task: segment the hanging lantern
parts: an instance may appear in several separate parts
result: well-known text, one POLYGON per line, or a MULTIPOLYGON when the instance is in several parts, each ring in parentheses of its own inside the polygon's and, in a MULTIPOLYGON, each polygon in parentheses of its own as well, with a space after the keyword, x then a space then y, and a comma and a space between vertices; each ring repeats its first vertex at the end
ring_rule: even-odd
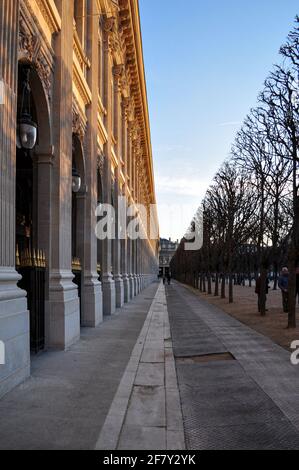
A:
POLYGON ((77 170, 74 167, 72 170, 72 189, 73 193, 77 193, 80 191, 81 187, 81 177, 77 170))
POLYGON ((31 90, 29 82, 30 77, 31 67, 27 65, 22 68, 22 98, 20 112, 20 116, 18 120, 17 139, 17 147, 32 150, 36 144, 37 138, 37 124, 32 120, 31 111, 31 90))

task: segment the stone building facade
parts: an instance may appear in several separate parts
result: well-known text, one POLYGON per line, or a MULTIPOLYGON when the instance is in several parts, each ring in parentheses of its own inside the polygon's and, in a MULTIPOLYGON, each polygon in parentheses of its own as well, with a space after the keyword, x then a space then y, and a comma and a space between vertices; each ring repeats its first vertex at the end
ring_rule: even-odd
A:
POLYGON ((170 264, 173 257, 179 245, 178 241, 172 241, 171 238, 167 239, 161 238, 160 241, 159 265, 159 273, 160 277, 167 276, 170 272, 170 264))
MULTIPOLYGON (((124 237, 99 241, 95 233, 97 221, 96 209, 99 203, 112 203, 117 214, 119 196, 123 196, 132 208, 142 203, 147 209, 149 218, 150 206, 155 204, 155 195, 149 121, 139 16, 138 0, 1 0, 0 19, 0 166, 0 339, 5 346, 5 365, 0 367, 0 396, 30 375, 30 345, 36 352, 46 348, 65 349, 79 339, 81 327, 95 327, 101 323, 104 315, 110 315, 135 296, 156 277, 158 269, 158 240, 151 237, 147 228, 147 238, 134 240, 124 237), (23 111, 25 90, 28 83, 30 91, 29 105, 32 119, 37 125, 37 142, 32 150, 24 150, 20 144, 20 115, 23 111), (79 190, 74 191, 74 177, 80 180, 79 190), (24 71, 29 70, 26 83, 24 71)), ((151 211, 151 217, 157 225, 156 211, 151 211)))

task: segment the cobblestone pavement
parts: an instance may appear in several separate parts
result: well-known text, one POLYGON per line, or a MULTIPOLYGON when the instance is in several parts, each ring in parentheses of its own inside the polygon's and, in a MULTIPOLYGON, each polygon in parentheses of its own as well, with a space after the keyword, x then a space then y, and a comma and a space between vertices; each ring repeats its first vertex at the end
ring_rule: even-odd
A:
POLYGON ((290 354, 269 339, 247 327, 217 308, 200 299, 180 284, 175 283, 166 289, 166 295, 177 371, 187 447, 193 449, 299 449, 299 367, 290 364, 290 354))

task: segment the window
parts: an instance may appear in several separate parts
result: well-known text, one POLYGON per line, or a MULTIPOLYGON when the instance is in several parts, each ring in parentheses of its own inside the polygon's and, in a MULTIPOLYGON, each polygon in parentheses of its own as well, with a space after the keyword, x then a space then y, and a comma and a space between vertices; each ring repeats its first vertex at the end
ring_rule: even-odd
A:
POLYGON ((86 39, 87 21, 87 17, 86 0, 74 0, 74 17, 76 24, 76 29, 83 48, 84 49, 86 49, 86 39))
POLYGON ((104 82, 105 64, 104 60, 105 60, 104 56, 104 52, 103 33, 102 22, 100 23, 99 36, 99 52, 98 50, 99 58, 99 86, 99 94, 101 98, 101 99, 103 103, 104 95, 104 82))

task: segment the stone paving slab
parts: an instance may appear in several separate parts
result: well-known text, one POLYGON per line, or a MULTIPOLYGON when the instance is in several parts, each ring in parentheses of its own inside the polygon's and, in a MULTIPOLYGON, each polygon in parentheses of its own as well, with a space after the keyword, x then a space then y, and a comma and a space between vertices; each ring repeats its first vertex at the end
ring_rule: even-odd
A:
POLYGON ((290 365, 290 355, 267 338, 232 318, 219 309, 200 299, 187 289, 176 283, 166 290, 169 315, 176 359, 176 365, 182 406, 187 447, 191 449, 299 449, 298 415, 299 407, 299 368, 290 365), (190 320, 194 328, 194 343, 192 349, 194 357, 212 353, 210 346, 212 340, 215 350, 221 349, 232 354, 232 360, 203 363, 185 363, 180 361, 180 357, 190 353, 190 320), (203 326, 204 336, 198 333, 203 326), (186 330, 189 335, 183 335, 186 330))
POLYGON ((103 450, 182 450, 186 448, 180 399, 170 333, 170 328, 164 286, 161 284, 155 297, 140 335, 137 341, 138 351, 134 359, 133 355, 121 382, 120 389, 126 381, 127 397, 127 402, 118 407, 119 390, 116 394, 96 445, 96 449, 103 450), (128 382, 127 378, 128 370, 131 370, 131 377, 128 382), (115 416, 121 417, 116 421, 115 416), (163 344, 163 352, 161 348, 163 344))
MULTIPOLYGON (((111 317, 106 317, 104 323, 95 329, 85 328, 81 329, 81 339, 66 352, 45 352, 32 360, 32 377, 0 400, 0 449, 94 449, 100 432, 130 357, 133 357, 128 373, 119 390, 118 409, 124 409, 125 414, 128 398, 128 386, 132 386, 135 376, 134 360, 138 366, 140 354, 140 346, 136 342, 146 319, 159 284, 155 282, 111 317)), ((111 417, 112 423, 122 421, 123 416, 116 414, 111 417)))

